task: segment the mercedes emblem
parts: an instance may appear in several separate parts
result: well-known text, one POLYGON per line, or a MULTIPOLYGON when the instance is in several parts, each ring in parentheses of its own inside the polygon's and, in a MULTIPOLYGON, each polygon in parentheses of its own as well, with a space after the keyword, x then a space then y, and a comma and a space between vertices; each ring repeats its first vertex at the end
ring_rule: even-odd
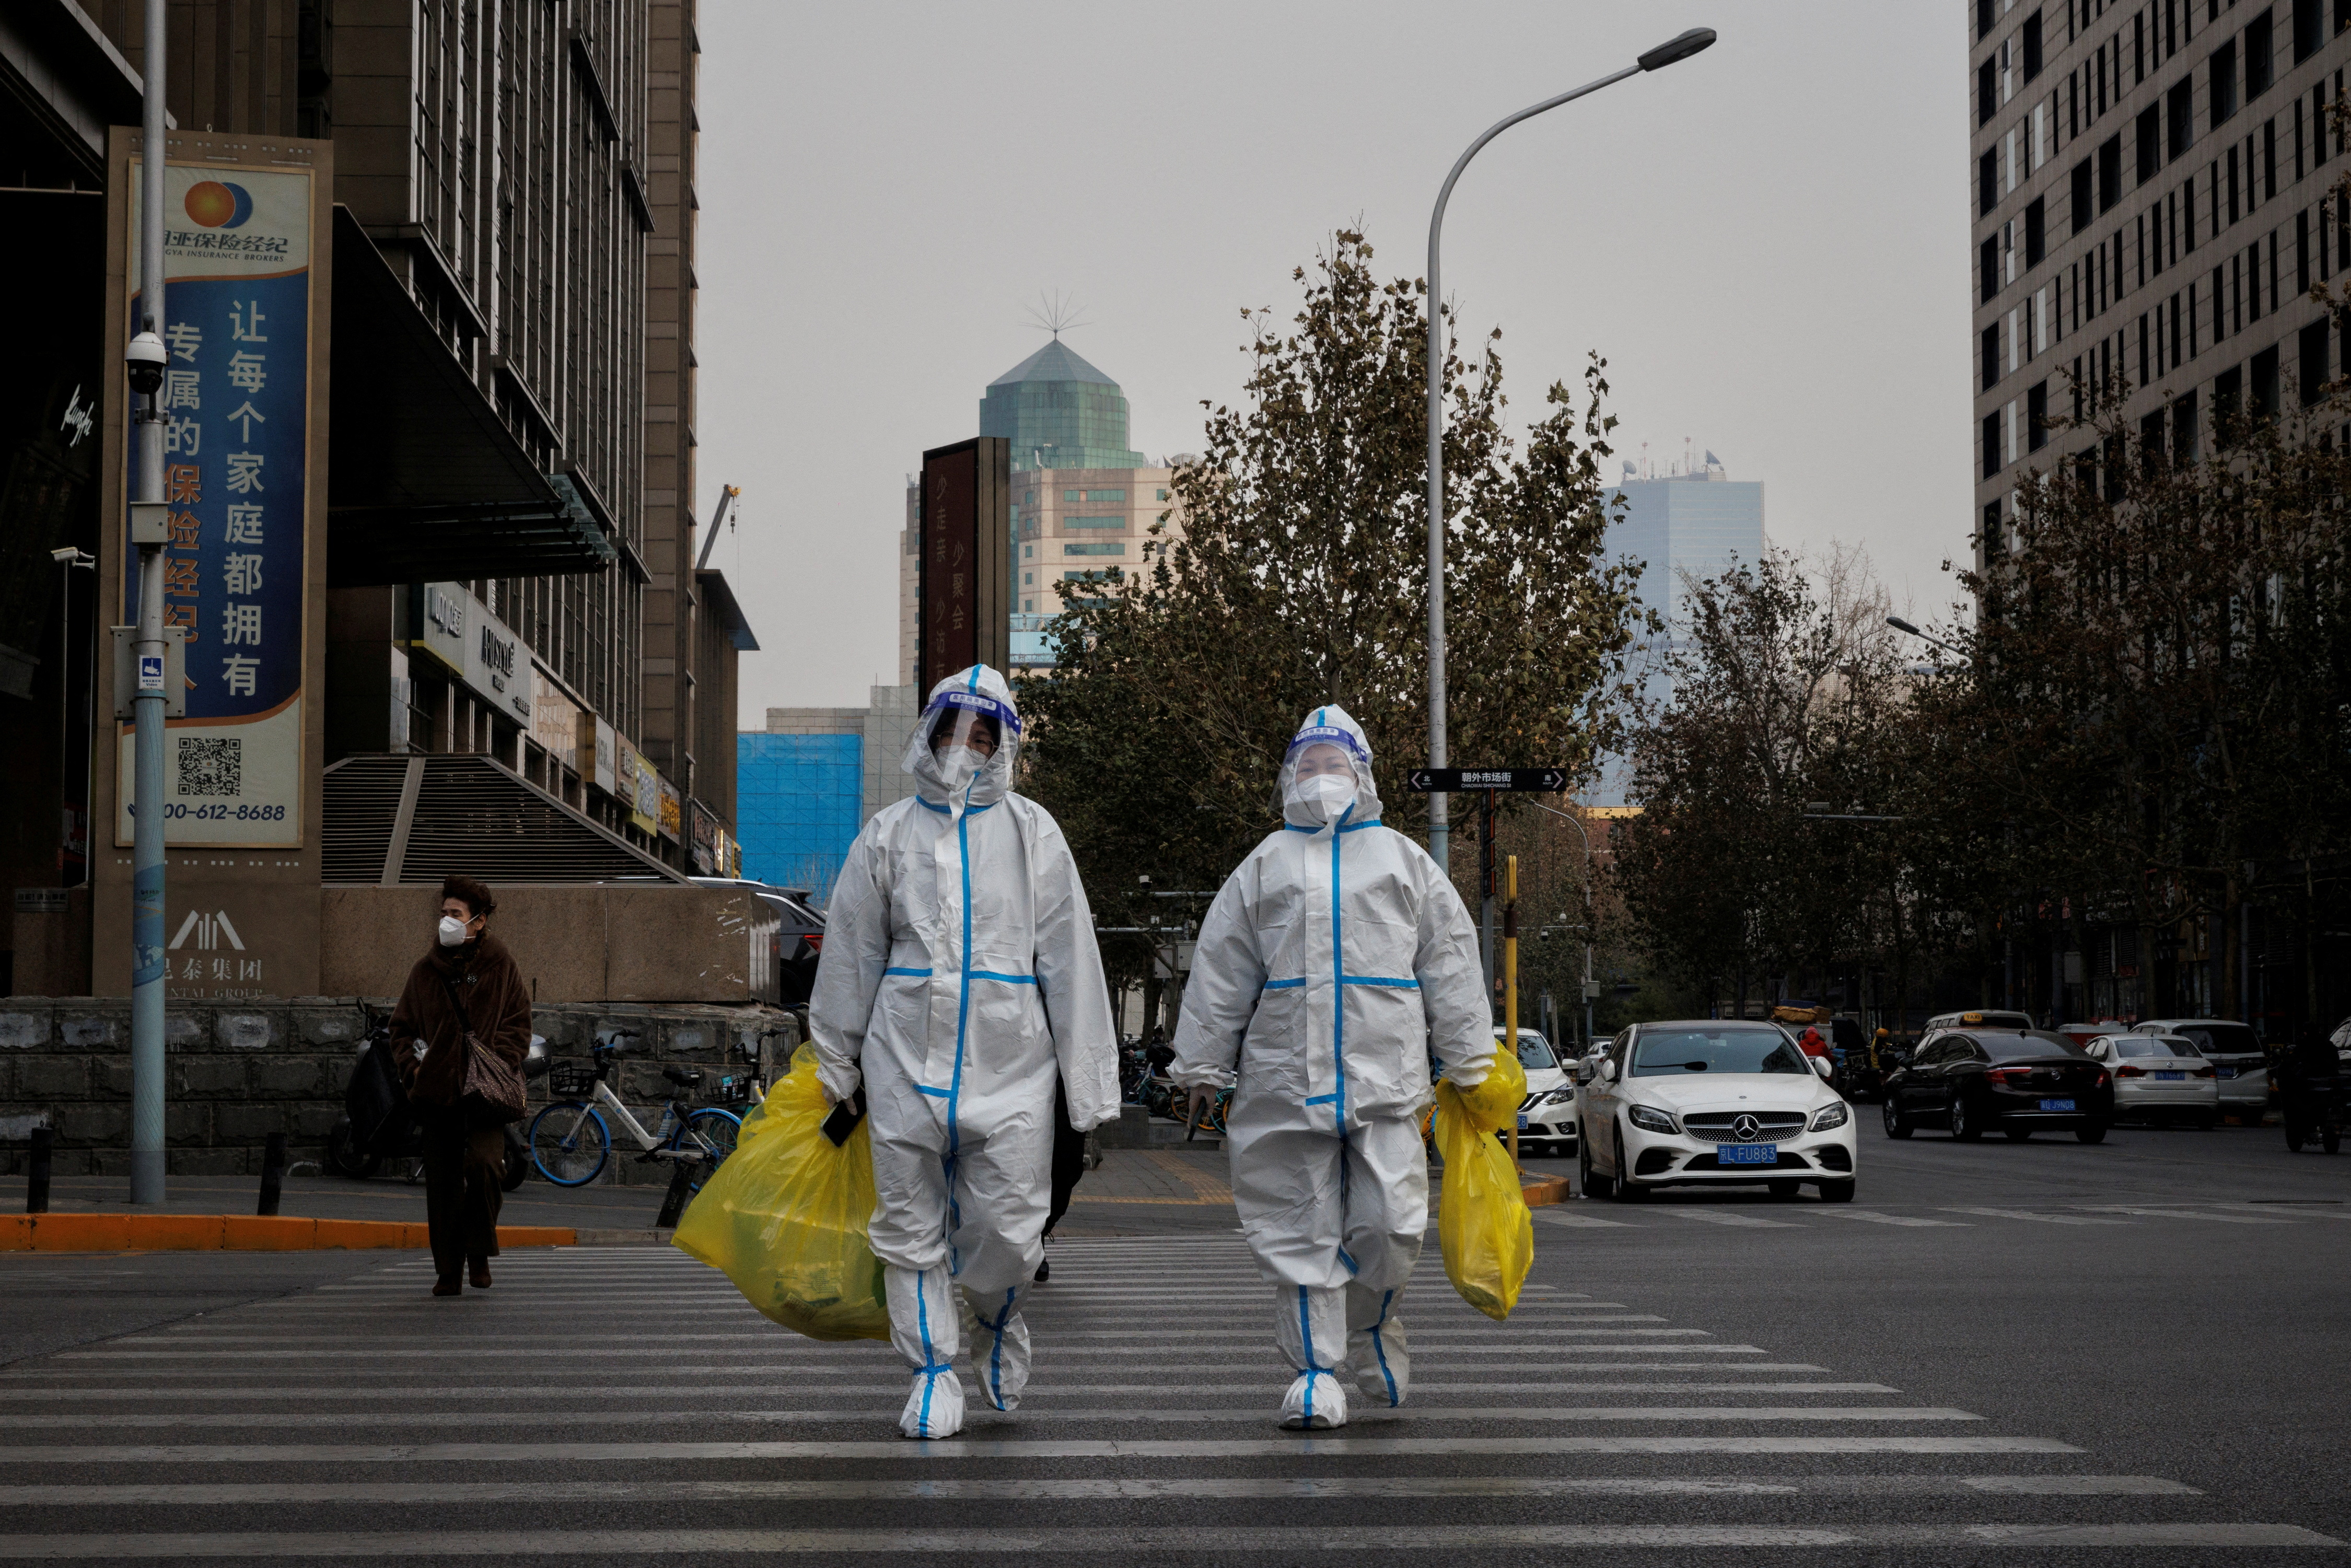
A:
POLYGON ((1740 1142, 1750 1142, 1755 1140, 1761 1130, 1761 1124, 1752 1113, 1740 1113, 1730 1123, 1730 1129, 1740 1142))

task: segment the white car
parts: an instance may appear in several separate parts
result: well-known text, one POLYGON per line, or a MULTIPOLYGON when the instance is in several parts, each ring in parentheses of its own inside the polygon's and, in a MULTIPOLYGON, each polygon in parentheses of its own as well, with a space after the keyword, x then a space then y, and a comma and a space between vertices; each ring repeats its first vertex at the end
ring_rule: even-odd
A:
POLYGON ((1624 1030, 1596 1065, 1579 1069, 1578 1107, 1583 1134, 1579 1153, 1580 1190, 1586 1197, 1637 1200, 1656 1186, 1764 1184, 1777 1197, 1794 1197, 1809 1182, 1825 1201, 1849 1201, 1855 1191, 1856 1123, 1851 1107, 1823 1081, 1828 1058, 1807 1059, 1792 1035, 1771 1022, 1732 1020, 1690 1020, 1640 1024, 1624 1030))
POLYGON ((2257 1035, 2247 1024, 2233 1020, 2201 1019, 2164 1019, 2140 1021, 2133 1027, 2136 1033, 2185 1038, 2215 1071, 2219 1088, 2219 1114, 2237 1116, 2247 1124, 2259 1125, 2267 1111, 2272 1088, 2265 1051, 2257 1035))
POLYGON ((2175 1119, 2209 1130, 2218 1124, 2220 1102, 2216 1068, 2200 1056, 2194 1044, 2184 1037, 2130 1032, 2105 1035, 2093 1040, 2084 1048, 2088 1055, 2108 1069, 2114 1081, 2114 1119, 2151 1121, 2175 1119))
MULTIPOLYGON (((1527 1077, 1528 1092, 1517 1116, 1521 1155, 1563 1155, 1573 1152, 1577 1138, 1573 1085, 1543 1035, 1537 1030, 1521 1028, 1519 1032, 1518 1057, 1527 1077)), ((1499 1048, 1505 1032, 1498 1027, 1494 1034, 1499 1048)))

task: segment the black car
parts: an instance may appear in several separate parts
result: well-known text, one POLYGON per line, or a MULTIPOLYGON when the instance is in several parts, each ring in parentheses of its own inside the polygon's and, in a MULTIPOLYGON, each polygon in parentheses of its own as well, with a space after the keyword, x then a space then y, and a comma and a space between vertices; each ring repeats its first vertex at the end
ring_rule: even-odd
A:
POLYGON ((690 879, 698 885, 737 887, 756 895, 778 919, 779 925, 772 938, 771 960, 778 981, 777 1005, 796 1009, 808 1006, 818 966, 825 930, 825 916, 810 902, 810 890, 766 883, 748 879, 696 877, 690 879))
POLYGON ((2100 1143, 2113 1120, 2114 1087, 2106 1071, 2064 1037, 2043 1030, 1980 1028, 1946 1032, 1928 1041, 1907 1064, 1886 1077, 1883 1107, 1884 1130, 1890 1138, 1907 1138, 1919 1125, 1946 1126, 1955 1139, 1972 1140, 1995 1128, 2019 1142, 2042 1130, 2071 1130, 2082 1143, 2100 1143))

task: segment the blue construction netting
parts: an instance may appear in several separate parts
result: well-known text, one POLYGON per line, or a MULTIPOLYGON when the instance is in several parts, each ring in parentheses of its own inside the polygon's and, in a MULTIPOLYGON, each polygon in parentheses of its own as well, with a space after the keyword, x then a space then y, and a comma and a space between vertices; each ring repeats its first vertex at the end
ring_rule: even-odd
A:
POLYGON ((781 885, 810 888, 820 904, 825 899, 862 821, 862 737, 841 734, 803 735, 746 733, 738 735, 737 818, 746 877, 781 885))

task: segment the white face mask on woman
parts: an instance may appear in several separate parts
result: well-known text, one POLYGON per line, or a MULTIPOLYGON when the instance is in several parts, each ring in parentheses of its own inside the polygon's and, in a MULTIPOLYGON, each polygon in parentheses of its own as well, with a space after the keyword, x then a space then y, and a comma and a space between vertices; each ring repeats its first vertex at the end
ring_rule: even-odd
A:
POLYGON ((1296 782, 1290 797, 1319 822, 1328 824, 1344 814, 1356 801, 1358 791, 1352 777, 1339 774, 1322 774, 1296 782))
POLYGON ((437 933, 439 945, 445 947, 452 947, 461 945, 466 940, 468 922, 451 915, 443 915, 438 923, 437 933))

